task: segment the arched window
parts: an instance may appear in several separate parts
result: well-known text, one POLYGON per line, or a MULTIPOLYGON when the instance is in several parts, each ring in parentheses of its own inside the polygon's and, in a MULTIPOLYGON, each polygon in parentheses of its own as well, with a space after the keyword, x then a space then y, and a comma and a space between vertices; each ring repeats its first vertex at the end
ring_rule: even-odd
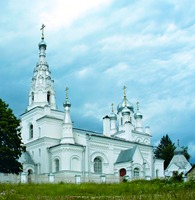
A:
POLYGON ((32 139, 33 137, 33 126, 34 125, 30 124, 29 129, 29 139, 32 139))
POLYGON ((55 172, 59 172, 59 159, 55 159, 55 172))
POLYGON ((96 157, 94 160, 94 172, 100 174, 102 173, 102 161, 100 157, 96 157))
POLYGON ((140 172, 139 168, 134 168, 133 173, 134 173, 134 177, 139 177, 140 176, 140 172))
POLYGON ((81 162, 80 162, 78 157, 72 157, 71 162, 71 170, 74 171, 81 171, 81 162))
POLYGON ((47 101, 50 105, 50 102, 51 94, 49 90, 47 93, 47 101))

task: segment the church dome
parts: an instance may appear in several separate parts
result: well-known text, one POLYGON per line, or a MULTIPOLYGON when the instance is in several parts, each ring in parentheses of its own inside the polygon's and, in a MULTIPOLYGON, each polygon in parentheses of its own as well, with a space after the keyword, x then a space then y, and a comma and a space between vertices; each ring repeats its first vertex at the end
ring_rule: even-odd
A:
POLYGON ((122 111, 122 115, 124 115, 128 114, 129 116, 130 112, 130 109, 126 107, 124 107, 122 111))
POLYGON ((71 107, 71 103, 67 100, 66 100, 63 105, 65 107, 71 107))
POLYGON ((139 110, 138 109, 134 115, 135 120, 136 119, 139 118, 141 118, 142 120, 143 116, 139 110))
POLYGON ((125 106, 125 99, 124 99, 118 104, 117 109, 117 111, 120 112, 121 111, 126 107, 127 107, 127 108, 133 112, 134 112, 134 109, 133 104, 126 99, 126 106, 125 106))
POLYGON ((176 149, 174 151, 174 155, 183 155, 183 149, 178 145, 176 149))
POLYGON ((39 48, 39 49, 43 46, 44 46, 46 50, 47 45, 43 39, 42 39, 40 43, 38 44, 39 48))
POLYGON ((113 111, 109 116, 110 119, 115 119, 116 121, 117 117, 117 116, 113 111))

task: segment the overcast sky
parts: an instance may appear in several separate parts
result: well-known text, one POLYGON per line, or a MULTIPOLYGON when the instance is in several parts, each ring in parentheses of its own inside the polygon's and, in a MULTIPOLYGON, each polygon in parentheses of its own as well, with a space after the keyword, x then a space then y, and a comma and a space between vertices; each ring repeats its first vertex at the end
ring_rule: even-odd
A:
POLYGON ((63 103, 65 99, 65 86, 69 87, 69 99, 72 104, 71 115, 75 127, 102 132, 102 118, 111 112, 111 102, 115 104, 115 111, 118 104, 123 99, 123 85, 127 86, 127 99, 135 105, 138 100, 140 104, 140 110, 143 115, 143 126, 151 126, 152 140, 154 145, 158 144, 163 135, 167 134, 175 144, 178 138, 181 146, 187 146, 192 157, 191 161, 195 163, 195 23, 195 4, 194 0, 108 0, 32 0, 8 0, 0 2, 0 97, 9 104, 17 117, 24 112, 28 104, 28 96, 33 70, 38 60, 38 44, 41 39, 41 25, 45 23, 45 40, 47 44, 47 60, 55 83, 56 97, 58 108, 63 111, 63 103))

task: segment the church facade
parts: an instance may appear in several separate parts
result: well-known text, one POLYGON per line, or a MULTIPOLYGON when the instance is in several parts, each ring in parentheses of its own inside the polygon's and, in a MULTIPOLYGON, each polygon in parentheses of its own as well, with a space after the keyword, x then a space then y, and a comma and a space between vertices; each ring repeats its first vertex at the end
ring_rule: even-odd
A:
POLYGON ((42 38, 39 44, 39 59, 34 70, 29 95, 29 102, 26 111, 21 116, 21 129, 23 142, 26 147, 26 152, 21 156, 20 161, 23 165, 23 171, 20 176, 16 181, 20 181, 24 183, 29 182, 74 182, 78 183, 91 181, 96 182, 118 182, 124 179, 132 180, 138 178, 147 179, 160 178, 164 176, 163 160, 154 158, 153 147, 151 144, 151 138, 150 127, 142 127, 142 120, 143 116, 140 111, 138 102, 136 107, 127 99, 126 90, 124 86, 124 94, 120 103, 118 104, 116 114, 113 106, 110 114, 103 117, 103 133, 98 133, 73 127, 71 116, 71 105, 68 95, 68 87, 66 90, 66 96, 64 104, 64 111, 58 110, 56 104, 56 99, 54 86, 54 82, 51 77, 51 73, 46 58, 46 45, 43 34, 42 38))

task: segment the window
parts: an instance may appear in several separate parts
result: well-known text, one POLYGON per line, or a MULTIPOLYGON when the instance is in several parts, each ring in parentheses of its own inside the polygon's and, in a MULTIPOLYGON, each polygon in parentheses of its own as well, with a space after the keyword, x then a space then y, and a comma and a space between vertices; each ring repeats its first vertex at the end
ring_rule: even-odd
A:
POLYGON ((133 174, 134 172, 134 177, 139 177, 140 176, 140 172, 139 168, 134 168, 133 174))
POLYGON ((49 90, 47 93, 47 101, 50 105, 50 99, 51 95, 49 90))
POLYGON ((29 131, 29 139, 32 139, 33 137, 33 126, 34 125, 30 124, 29 131))
POLYGON ((41 149, 39 149, 39 157, 41 157, 41 149))
POLYGON ((31 93, 32 103, 34 102, 34 92, 31 93))
POLYGON ((99 174, 102 173, 102 161, 100 157, 96 157, 94 160, 94 172, 99 174))
POLYGON ((59 159, 55 159, 55 172, 59 172, 59 159))

